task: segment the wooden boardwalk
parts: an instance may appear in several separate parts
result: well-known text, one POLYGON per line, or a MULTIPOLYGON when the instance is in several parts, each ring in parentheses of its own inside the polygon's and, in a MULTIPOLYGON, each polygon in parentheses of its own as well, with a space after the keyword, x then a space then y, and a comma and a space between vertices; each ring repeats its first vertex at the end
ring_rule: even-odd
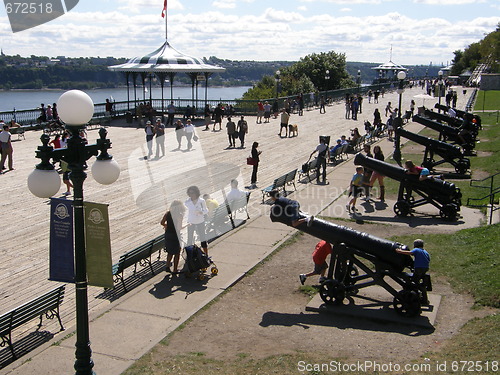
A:
MULTIPOLYGON (((220 189, 229 187, 230 178, 238 178, 241 188, 250 183, 251 166, 245 165, 253 141, 257 141, 262 152, 258 178, 259 189, 270 185, 275 178, 302 165, 317 146, 319 135, 330 135, 332 144, 343 134, 349 136, 351 128, 357 127, 364 135, 364 120, 373 121, 373 110, 378 107, 384 119, 384 108, 389 101, 397 108, 398 96, 394 91, 379 99, 379 104, 369 104, 366 99, 363 103, 363 112, 356 121, 344 119, 344 102, 332 104, 326 108, 326 114, 320 114, 318 109, 305 111, 303 116, 292 114, 290 123, 299 125, 299 137, 279 138, 279 118, 271 119, 270 123, 256 124, 255 117, 247 117, 249 132, 246 137, 245 149, 229 149, 225 127, 221 132, 203 131, 203 124, 197 124, 198 142, 194 143, 194 149, 187 152, 185 138, 181 150, 175 150, 177 146, 173 129, 167 129, 165 148, 166 154, 161 159, 143 160, 147 152, 144 129, 137 127, 137 123, 129 124, 117 119, 108 130, 108 136, 114 144, 110 152, 121 166, 121 175, 117 182, 108 186, 99 185, 92 177, 89 169, 89 175, 84 185, 84 200, 109 204, 112 252, 113 261, 116 262, 121 254, 161 234, 160 219, 173 199, 186 200, 186 187, 192 184, 198 185, 203 193, 210 193, 222 202, 223 197, 220 189)), ((26 132, 26 139, 13 142, 15 170, 0 175, 0 191, 2 198, 2 226, 0 240, 0 314, 5 312, 55 287, 57 283, 48 281, 49 202, 35 197, 27 190, 27 177, 39 160, 35 158, 36 147, 40 145, 41 130, 26 132)), ((62 306, 62 317, 64 325, 69 328, 74 325, 74 288, 68 284, 65 301, 62 306)), ((89 306, 91 313, 98 311, 113 299, 105 296, 102 288, 89 287, 89 306)), ((260 189, 252 192, 250 213, 253 217, 263 212, 260 189)), ((420 89, 405 89, 402 110, 408 109, 410 101, 414 95, 421 93, 420 89)), ((98 130, 89 130, 88 139, 91 144, 98 138, 98 130)), ((459 92, 459 108, 463 107, 467 99, 459 92)), ((57 323, 52 326, 51 332, 57 332, 57 323)), ((426 104, 430 107, 435 103, 429 99, 426 104)), ((60 194, 66 188, 62 184, 60 194)), ((423 103, 416 101, 418 106, 423 103)))

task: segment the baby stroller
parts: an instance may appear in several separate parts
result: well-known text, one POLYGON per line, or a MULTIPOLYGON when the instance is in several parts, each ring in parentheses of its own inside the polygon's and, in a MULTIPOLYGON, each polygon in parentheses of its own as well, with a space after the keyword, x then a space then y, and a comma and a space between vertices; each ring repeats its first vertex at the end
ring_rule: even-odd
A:
POLYGON ((218 274, 218 269, 214 262, 204 252, 201 248, 196 245, 192 245, 185 247, 186 256, 185 261, 187 269, 185 273, 187 277, 189 277, 196 273, 198 280, 204 280, 207 276, 205 273, 208 267, 212 266, 211 269, 211 276, 214 276, 218 274))

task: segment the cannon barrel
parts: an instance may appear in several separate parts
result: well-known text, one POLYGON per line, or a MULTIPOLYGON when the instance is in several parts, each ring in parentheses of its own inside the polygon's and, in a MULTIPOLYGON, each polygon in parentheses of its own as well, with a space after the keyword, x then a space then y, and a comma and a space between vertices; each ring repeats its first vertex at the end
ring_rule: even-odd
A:
POLYGON ((412 174, 407 174, 404 168, 381 161, 358 153, 354 159, 354 164, 366 167, 383 175, 408 185, 412 185, 413 189, 417 189, 427 193, 442 204, 454 203, 459 203, 462 196, 460 190, 452 183, 438 179, 426 179, 422 181, 419 181, 419 176, 412 174))
POLYGON ((437 140, 424 136, 410 132, 402 128, 398 128, 396 131, 397 134, 412 141, 413 141, 430 149, 435 153, 446 159, 463 158, 463 154, 459 146, 454 145, 450 144, 437 140))
POLYGON ((458 128, 452 127, 427 118, 423 117, 419 115, 415 115, 413 118, 413 121, 417 122, 423 125, 439 132, 454 139, 458 136, 459 131, 458 128))
MULTIPOLYGON (((446 112, 449 110, 449 107, 445 105, 437 103, 436 103, 434 107, 437 109, 439 109, 446 112)), ((454 108, 455 111, 458 117, 463 118, 468 112, 454 108)))
POLYGON ((425 109, 424 114, 425 116, 431 119, 440 121, 445 122, 449 125, 456 128, 457 127, 461 126, 463 120, 459 118, 455 118, 447 115, 429 110, 425 109))
MULTIPOLYGON (((412 258, 395 252, 395 249, 404 245, 374 236, 367 233, 357 231, 349 227, 339 225, 320 219, 316 218, 310 227, 304 223, 299 225, 297 229, 323 240, 332 244, 344 243, 348 247, 354 248, 364 253, 374 256, 379 260, 389 264, 395 269, 401 272, 404 268, 412 265, 412 258)), ((271 209, 270 219, 274 222, 280 222, 287 225, 291 225, 291 221, 285 210, 279 205, 274 205, 271 209)))

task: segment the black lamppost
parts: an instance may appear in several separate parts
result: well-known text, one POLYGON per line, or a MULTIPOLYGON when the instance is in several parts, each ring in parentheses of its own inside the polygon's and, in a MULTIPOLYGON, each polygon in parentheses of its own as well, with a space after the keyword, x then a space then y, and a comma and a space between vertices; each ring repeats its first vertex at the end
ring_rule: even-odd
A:
POLYGON ((280 70, 277 70, 275 74, 276 86, 276 99, 277 101, 279 97, 280 75, 281 74, 280 70))
POLYGON ((43 198, 50 198, 59 191, 61 180, 50 160, 58 161, 62 160, 68 163, 68 167, 71 171, 69 177, 73 184, 75 275, 74 279, 76 292, 76 348, 75 355, 76 359, 74 367, 77 375, 90 375, 94 374, 93 368, 94 364, 91 355, 89 328, 87 284, 87 277, 83 196, 83 183, 86 178, 87 161, 93 156, 98 157, 91 169, 94 179, 98 182, 105 185, 113 183, 119 176, 120 170, 118 165, 106 151, 112 146, 110 140, 106 139, 107 132, 103 127, 99 131, 100 139, 94 144, 86 145, 84 139, 80 137, 80 132, 92 117, 94 110, 94 106, 90 97, 82 91, 72 90, 62 94, 57 103, 59 115, 70 135, 66 148, 56 149, 48 145, 50 137, 45 134, 41 136, 42 145, 37 148, 36 157, 42 160, 28 178, 28 188, 35 196, 43 198))
POLYGON ((357 73, 357 78, 358 92, 359 92, 361 84, 361 72, 359 69, 357 73))
MULTIPOLYGON (((443 88, 443 83, 444 85, 443 78, 443 72, 444 71, 440 70, 438 72, 438 103, 440 107, 441 103, 441 99, 443 88)), ((439 108, 438 109, 438 113, 441 113, 441 109, 439 108)))
POLYGON ((406 72, 402 70, 398 72, 397 77, 399 81, 399 85, 397 91, 399 95, 398 114, 397 118, 394 119, 395 143, 395 148, 393 158, 401 167, 401 158, 400 141, 399 128, 402 127, 401 109, 402 99, 402 95, 404 91, 404 81, 406 77, 406 72))

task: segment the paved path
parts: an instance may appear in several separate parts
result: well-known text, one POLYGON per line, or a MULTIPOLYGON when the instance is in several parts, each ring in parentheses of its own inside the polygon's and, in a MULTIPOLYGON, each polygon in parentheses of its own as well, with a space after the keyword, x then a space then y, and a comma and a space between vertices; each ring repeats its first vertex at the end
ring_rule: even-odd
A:
MULTIPOLYGON (((193 314, 241 278, 296 231, 280 224, 272 224, 268 217, 269 206, 261 203, 261 195, 258 189, 251 196, 250 219, 246 224, 214 241, 210 251, 219 269, 219 275, 203 282, 182 277, 172 279, 164 271, 152 277, 149 273, 144 274, 140 284, 128 293, 103 293, 102 288, 89 287, 90 331, 96 374, 119 374, 193 314)), ((192 151, 177 151, 172 129, 167 132, 166 154, 163 158, 145 161, 144 130, 133 127, 113 127, 107 128, 113 144, 112 152, 122 169, 120 179, 112 186, 100 186, 89 176, 85 184, 85 199, 91 201, 109 203, 111 237, 114 262, 124 252, 162 233, 159 222, 171 199, 185 199, 185 188, 191 184, 198 184, 203 192, 210 191, 222 202, 221 188, 227 188, 230 177, 239 178, 241 186, 248 185, 251 169, 244 163, 250 149, 228 149, 225 132, 202 131, 202 125, 197 129, 200 139, 192 151)), ((34 154, 41 132, 28 132, 25 140, 14 143, 15 170, 1 176, 0 193, 8 199, 2 207, 4 223, 0 248, 0 298, 2 302, 0 314, 56 286, 54 282, 48 282, 48 202, 33 197, 26 188, 26 180, 36 161, 34 154)), ((246 145, 258 141, 263 152, 259 178, 259 187, 270 185, 274 178, 300 166, 316 147, 319 135, 331 135, 332 142, 342 134, 349 135, 349 129, 357 126, 363 134, 363 120, 372 118, 374 107, 382 112, 388 100, 397 105, 397 94, 389 93, 376 104, 365 103, 358 121, 346 120, 342 103, 327 107, 327 114, 319 114, 318 110, 306 111, 302 117, 292 115, 291 123, 299 123, 299 137, 278 138, 279 120, 272 119, 270 124, 255 124, 255 118, 248 117, 250 127, 246 145)), ((299 184, 292 198, 299 200, 304 210, 314 214, 347 218, 344 193, 354 169, 351 159, 328 171, 329 185, 299 184)), ((2 370, 0 374, 60 374, 73 372, 75 334, 55 345, 45 344, 2 370)), ((476 211, 463 209, 464 219, 454 223, 446 223, 430 217, 395 218, 392 209, 393 202, 388 201, 388 206, 363 207, 361 213, 365 219, 388 222, 395 225, 420 226, 426 231, 444 226, 454 230, 478 225, 481 217, 476 211)), ((68 285, 66 299, 62 306, 62 318, 67 330, 54 338, 60 340, 74 331, 74 290, 68 285)), ((413 88, 403 95, 403 108, 407 108, 412 97, 421 91, 413 88)), ((385 138, 379 142, 386 156, 392 152, 392 144, 385 138)), ((41 329, 57 332, 57 324, 51 323, 41 329)), ((97 138, 97 130, 90 130, 88 137, 90 141, 97 138)), ((420 124, 409 124, 408 129, 418 131, 420 124)), ((459 107, 463 107, 467 98, 460 96, 459 107)), ((26 327, 28 331, 20 335, 28 335, 34 328, 26 327)))

